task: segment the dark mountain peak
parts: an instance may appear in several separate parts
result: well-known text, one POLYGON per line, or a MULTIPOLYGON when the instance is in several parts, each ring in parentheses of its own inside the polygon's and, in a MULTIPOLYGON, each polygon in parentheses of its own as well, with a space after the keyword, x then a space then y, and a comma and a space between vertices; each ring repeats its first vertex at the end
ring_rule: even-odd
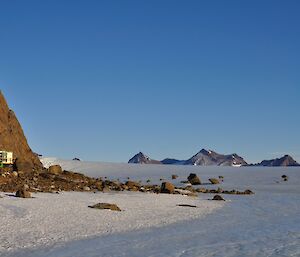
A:
POLYGON ((264 160, 260 163, 256 164, 256 166, 266 166, 270 167, 287 166, 300 166, 300 164, 295 161, 291 156, 286 154, 286 155, 282 156, 284 157, 268 160, 264 160))
POLYGON ((209 150, 207 150, 203 148, 204 149, 202 149, 197 153, 203 153, 201 154, 207 155, 211 154, 211 151, 209 150))
POLYGON ((244 159, 236 154, 232 154, 226 155, 220 154, 211 150, 202 149, 195 155, 184 163, 187 165, 210 166, 240 166, 245 165, 247 164, 244 159))
POLYGON ((161 162, 156 160, 152 160, 149 156, 146 155, 142 152, 140 152, 138 153, 129 160, 128 163, 143 164, 160 164, 161 162))

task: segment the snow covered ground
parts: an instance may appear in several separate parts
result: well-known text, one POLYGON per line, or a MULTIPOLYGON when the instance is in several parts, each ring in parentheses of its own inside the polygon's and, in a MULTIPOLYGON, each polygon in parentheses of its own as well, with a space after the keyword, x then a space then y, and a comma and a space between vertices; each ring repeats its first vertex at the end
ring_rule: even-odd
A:
MULTIPOLYGON (((53 159, 44 159, 44 163, 49 165, 59 163, 64 169, 82 172, 90 176, 124 180, 128 178, 145 181, 150 179, 152 183, 161 183, 161 179, 169 180, 172 174, 180 175, 175 184, 179 184, 192 172, 197 173, 205 184, 210 177, 224 176, 224 182, 220 186, 224 189, 253 190, 256 194, 251 196, 233 195, 223 195, 227 202, 215 202, 207 200, 212 195, 202 194, 195 198, 173 195, 162 195, 138 193, 85 193, 37 194, 34 199, 19 199, 5 195, 0 201, 1 221, 0 256, 63 256, 67 257, 86 256, 300 256, 300 168, 268 168, 254 167, 240 168, 152 165, 137 165, 68 161, 53 159), (115 202, 125 211, 119 213, 89 209, 87 206, 99 202, 115 202), (199 208, 186 208, 175 206, 181 203, 196 204, 199 208), (289 181, 285 182, 280 177, 284 174, 289 176, 289 181)), ((204 185, 204 187, 217 188, 212 185, 204 185)))

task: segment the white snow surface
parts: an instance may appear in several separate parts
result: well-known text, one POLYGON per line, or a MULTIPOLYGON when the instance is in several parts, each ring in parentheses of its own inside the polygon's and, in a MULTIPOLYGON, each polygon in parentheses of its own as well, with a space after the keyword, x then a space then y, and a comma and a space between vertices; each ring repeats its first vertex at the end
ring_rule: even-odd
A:
POLYGON ((155 194, 145 193, 123 192, 105 193, 79 192, 64 192, 60 194, 39 193, 33 195, 33 199, 21 199, 6 194, 0 203, 1 216, 0 217, 1 226, 0 231, 0 254, 21 248, 39 247, 52 245, 80 239, 97 235, 104 235, 151 227, 158 227, 184 220, 200 218, 221 207, 224 203, 208 201, 202 199, 178 195, 155 194), (117 204, 121 208, 122 212, 117 212, 106 210, 98 210, 87 207, 100 202, 111 203, 117 204), (179 204, 189 204, 196 205, 200 208, 186 208, 175 206, 179 204))
POLYGON ((86 193, 36 194, 34 199, 18 199, 2 193, 5 197, 0 200, 1 219, 0 256, 45 256, 50 257, 108 256, 238 256, 300 256, 300 168, 233 167, 216 167, 122 164, 70 161, 61 160, 54 158, 47 158, 42 160, 45 165, 60 164, 64 169, 76 171, 95 177, 125 180, 129 177, 133 180, 141 180, 144 184, 149 179, 154 183, 161 183, 161 180, 170 180, 172 174, 180 175, 177 180, 173 180, 174 184, 180 185, 180 180, 185 180, 191 172, 199 175, 203 183, 202 187, 244 190, 251 189, 256 193, 250 196, 238 195, 223 195, 227 202, 217 202, 206 200, 213 195, 201 194, 195 198, 176 195, 162 195, 139 193, 86 193), (124 212, 116 212, 90 209, 86 206, 100 202, 109 202, 118 204, 124 212), (208 185, 208 178, 224 176, 224 182, 219 185, 208 185), (175 206, 182 203, 196 205, 200 208, 187 208, 175 206), (280 178, 284 173, 289 179, 286 183, 280 178))

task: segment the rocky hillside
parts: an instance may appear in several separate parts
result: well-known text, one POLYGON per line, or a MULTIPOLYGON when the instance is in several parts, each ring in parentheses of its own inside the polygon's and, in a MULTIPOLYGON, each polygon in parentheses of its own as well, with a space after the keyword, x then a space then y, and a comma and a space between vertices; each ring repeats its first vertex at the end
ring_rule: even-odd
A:
POLYGON ((295 161, 291 156, 287 155, 283 156, 284 157, 268 160, 264 160, 260 163, 254 165, 257 166, 264 166, 271 167, 288 166, 300 166, 300 164, 295 161))
POLYGON ((156 160, 153 160, 146 155, 141 152, 140 152, 137 154, 128 161, 128 163, 141 164, 161 164, 161 162, 156 160))
POLYGON ((41 169, 42 165, 37 155, 33 153, 27 142, 27 141, 21 126, 16 117, 13 111, 9 109, 8 105, 1 91, 0 92, 0 150, 9 151, 13 152, 14 156, 17 160, 17 164, 25 171, 26 168, 30 170, 35 169, 41 169))

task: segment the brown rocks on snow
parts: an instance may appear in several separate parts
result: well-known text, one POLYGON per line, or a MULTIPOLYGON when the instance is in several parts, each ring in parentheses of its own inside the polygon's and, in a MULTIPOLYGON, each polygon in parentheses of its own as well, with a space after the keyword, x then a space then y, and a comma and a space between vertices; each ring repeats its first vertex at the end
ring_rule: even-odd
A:
POLYGON ((220 183, 218 179, 216 178, 211 178, 208 180, 212 183, 210 184, 219 184, 220 183))
POLYGON ((16 197, 25 198, 31 198, 31 193, 24 188, 19 190, 16 192, 16 197))
POLYGON ((51 174, 57 175, 62 173, 62 169, 60 165, 53 165, 48 168, 48 172, 51 174))
POLYGON ((200 185, 201 183, 200 179, 196 174, 192 173, 187 177, 189 178, 187 178, 189 182, 193 185, 200 185))
POLYGON ((114 211, 121 211, 121 210, 116 204, 104 203, 100 203, 96 204, 92 206, 88 206, 89 208, 98 209, 106 209, 114 211))
POLYGON ((174 180, 178 178, 178 175, 172 175, 172 180, 174 180))
POLYGON ((165 193, 172 194, 174 193, 175 188, 173 184, 169 182, 163 182, 161 186, 161 193, 165 193))
POLYGON ((219 195, 215 195, 212 200, 223 201, 225 201, 223 197, 219 195))
POLYGON ((128 181, 124 184, 128 187, 129 190, 133 191, 137 191, 139 190, 141 186, 140 183, 133 181, 128 181))

